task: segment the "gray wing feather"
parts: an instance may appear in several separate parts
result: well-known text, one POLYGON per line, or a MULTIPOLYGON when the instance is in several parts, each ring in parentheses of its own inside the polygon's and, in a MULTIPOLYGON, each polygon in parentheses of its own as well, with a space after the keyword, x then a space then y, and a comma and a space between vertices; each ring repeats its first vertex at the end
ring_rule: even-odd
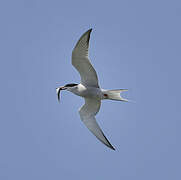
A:
POLYGON ((98 83, 98 79, 97 74, 94 68, 90 62, 88 55, 89 49, 89 44, 90 34, 92 30, 91 28, 90 30, 89 30, 83 34, 77 43, 72 53, 72 65, 76 68, 79 73, 81 77, 81 83, 84 85, 95 87, 99 87, 98 83))
POLYGON ((101 102, 102 101, 94 99, 86 98, 85 99, 85 103, 81 108, 79 111, 79 112, 81 119, 89 130, 104 144, 110 148, 114 150, 115 150, 114 148, 105 136, 101 129, 96 121, 95 116, 98 112, 100 108, 101 102))

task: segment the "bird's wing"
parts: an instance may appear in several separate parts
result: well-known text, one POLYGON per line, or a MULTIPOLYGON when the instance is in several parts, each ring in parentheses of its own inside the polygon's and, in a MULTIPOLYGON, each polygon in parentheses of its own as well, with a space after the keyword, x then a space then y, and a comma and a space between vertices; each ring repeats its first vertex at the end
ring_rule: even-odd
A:
POLYGON ((89 59, 88 54, 89 44, 90 34, 92 30, 91 28, 90 30, 89 30, 83 34, 77 43, 74 49, 73 48, 72 57, 72 64, 77 70, 80 74, 81 78, 81 83, 84 85, 95 87, 99 87, 98 82, 98 78, 95 70, 91 64, 89 59))
POLYGON ((114 150, 115 150, 113 146, 110 143, 103 133, 98 124, 96 121, 95 116, 98 112, 100 108, 101 102, 100 100, 88 98, 85 98, 85 103, 81 108, 79 111, 79 112, 81 119, 90 131, 103 143, 110 148, 114 150))

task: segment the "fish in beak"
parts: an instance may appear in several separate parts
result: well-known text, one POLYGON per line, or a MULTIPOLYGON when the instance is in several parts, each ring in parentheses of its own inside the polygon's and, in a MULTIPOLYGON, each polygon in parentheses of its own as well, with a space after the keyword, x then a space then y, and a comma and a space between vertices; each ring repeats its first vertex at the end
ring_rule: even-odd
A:
POLYGON ((60 91, 62 90, 66 90, 67 88, 63 86, 61 87, 56 88, 56 92, 58 97, 58 101, 60 102, 60 91))

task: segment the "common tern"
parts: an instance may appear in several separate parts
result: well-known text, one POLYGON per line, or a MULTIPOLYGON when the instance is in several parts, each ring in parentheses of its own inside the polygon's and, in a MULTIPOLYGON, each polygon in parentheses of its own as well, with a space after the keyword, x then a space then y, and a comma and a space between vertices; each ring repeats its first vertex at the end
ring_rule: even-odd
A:
POLYGON ((99 86, 97 74, 89 59, 89 44, 90 36, 92 29, 90 29, 84 33, 80 38, 77 43, 72 52, 72 65, 76 68, 79 73, 81 77, 81 82, 78 84, 73 83, 63 86, 56 88, 56 91, 58 96, 58 100, 60 100, 60 91, 62 90, 66 90, 71 92, 76 95, 83 97, 85 101, 85 103, 79 110, 80 117, 83 122, 90 131, 104 144, 113 150, 115 150, 115 149, 108 140, 101 129, 96 121, 95 115, 99 112, 101 104, 101 100, 110 99, 110 100, 125 101, 127 102, 128 100, 121 97, 120 93, 121 93, 128 90, 126 89, 106 90, 99 87, 101 86, 99 86))

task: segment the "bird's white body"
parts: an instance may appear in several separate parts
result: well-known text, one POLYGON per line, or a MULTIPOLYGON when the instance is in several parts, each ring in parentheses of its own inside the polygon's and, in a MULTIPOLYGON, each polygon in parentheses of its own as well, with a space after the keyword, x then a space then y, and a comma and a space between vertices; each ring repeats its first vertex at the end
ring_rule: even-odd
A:
POLYGON ((75 87, 68 89, 67 90, 75 94, 76 95, 86 98, 93 98, 101 100, 106 99, 106 94, 105 96, 106 91, 102 89, 94 87, 85 86, 80 83, 81 84, 79 84, 75 87))
POLYGON ((101 100, 108 99, 122 101, 127 101, 127 100, 121 97, 120 94, 121 92, 126 91, 126 89, 108 90, 101 89, 99 85, 98 80, 97 74, 94 68, 90 62, 88 55, 89 44, 90 34, 92 30, 91 28, 90 30, 89 30, 83 34, 77 43, 72 53, 72 65, 76 68, 79 73, 81 77, 81 83, 79 84, 68 84, 62 87, 57 88, 58 100, 60 97, 60 90, 66 90, 84 98, 85 102, 85 103, 79 110, 80 117, 83 122, 92 133, 103 143, 110 148, 114 150, 115 150, 108 140, 105 136, 101 129, 96 121, 95 116, 99 111, 101 104, 101 100))

